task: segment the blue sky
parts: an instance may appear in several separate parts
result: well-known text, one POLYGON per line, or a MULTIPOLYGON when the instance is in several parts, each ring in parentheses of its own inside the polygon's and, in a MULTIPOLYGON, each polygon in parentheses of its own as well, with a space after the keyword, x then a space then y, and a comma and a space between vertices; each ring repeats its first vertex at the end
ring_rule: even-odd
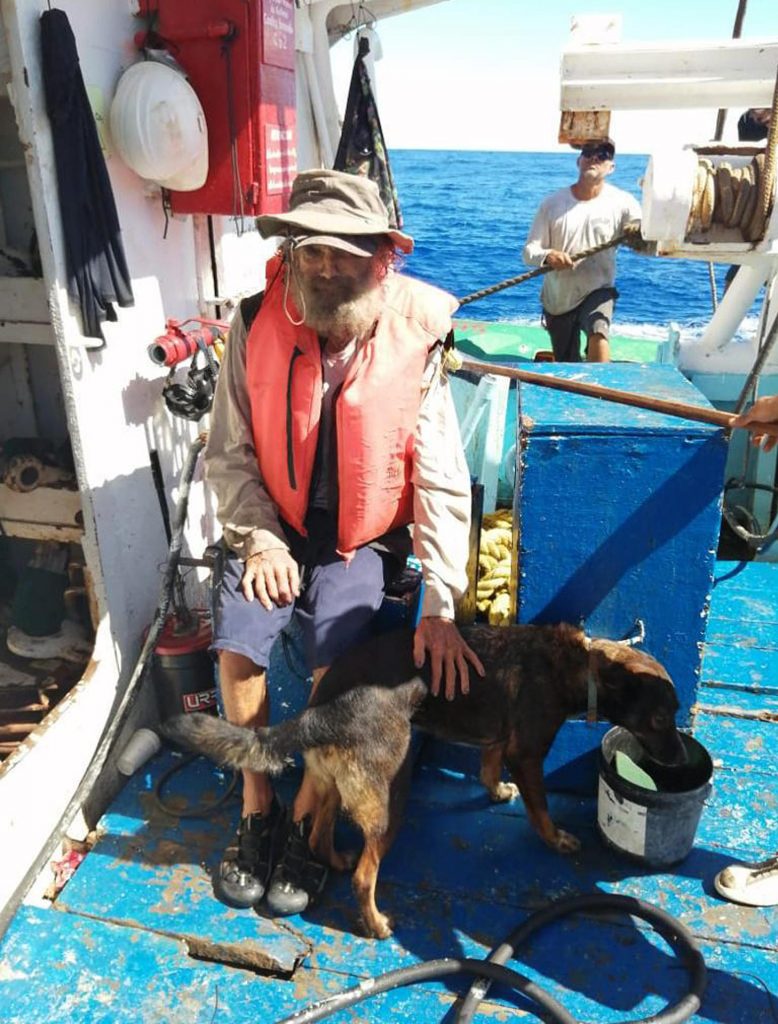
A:
MULTIPOLYGON (((427 8, 382 21, 378 27, 384 57, 376 65, 378 106, 389 148, 430 148, 552 151, 558 148, 559 57, 569 38, 571 16, 589 13, 622 13, 622 42, 730 39, 738 3, 734 0, 503 0, 450 0, 427 8)), ((669 113, 614 111, 610 129, 621 151, 646 153, 659 133, 662 141, 697 142, 711 137, 716 111, 687 110, 669 113)), ((778 0, 749 0, 742 37, 778 37, 778 0)), ((344 104, 351 70, 353 39, 338 43, 333 56, 336 93, 344 104)), ((734 137, 737 112, 730 113, 725 138, 734 137)))

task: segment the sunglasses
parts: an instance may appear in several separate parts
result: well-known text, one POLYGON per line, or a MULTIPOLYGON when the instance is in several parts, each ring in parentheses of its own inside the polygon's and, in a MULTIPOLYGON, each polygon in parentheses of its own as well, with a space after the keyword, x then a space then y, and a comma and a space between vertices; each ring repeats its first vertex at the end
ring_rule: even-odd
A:
POLYGON ((581 150, 581 155, 586 158, 591 159, 595 159, 603 161, 611 160, 613 156, 613 151, 607 146, 602 145, 598 146, 584 146, 581 150))

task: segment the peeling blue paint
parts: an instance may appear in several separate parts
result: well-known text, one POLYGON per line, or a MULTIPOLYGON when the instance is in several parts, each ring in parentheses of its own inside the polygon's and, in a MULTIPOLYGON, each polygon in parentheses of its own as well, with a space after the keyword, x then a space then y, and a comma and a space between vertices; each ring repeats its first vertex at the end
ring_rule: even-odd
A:
MULTIPOLYGON (((175 819, 156 809, 149 790, 175 757, 163 752, 129 781, 99 825, 104 834, 50 910, 23 907, 0 945, 0 1003, 4 1023, 20 1024, 229 1024, 236 1021, 272 1022, 317 999, 385 970, 445 955, 483 955, 531 911, 560 896, 599 890, 639 896, 677 916, 698 938, 711 975, 703 1008, 691 1021, 717 1024, 775 1024, 778 983, 778 908, 742 908, 719 898, 712 885, 716 872, 734 860, 756 860, 778 849, 778 724, 703 712, 695 715, 694 732, 718 765, 691 854, 675 868, 653 873, 605 848, 595 831, 596 803, 592 796, 552 792, 549 801, 552 817, 583 840, 581 852, 566 858, 546 849, 529 826, 521 802, 492 806, 474 777, 432 763, 423 749, 403 827, 381 870, 378 901, 395 919, 395 936, 383 943, 360 938, 349 877, 333 877, 320 906, 303 916, 273 922, 261 913, 232 911, 212 899, 208 874, 235 826, 237 803, 230 800, 212 819, 175 819), (216 960, 245 952, 276 961, 282 970, 265 974, 187 956, 187 941, 209 945, 216 960)), ((583 917, 567 920, 534 939, 519 955, 519 969, 547 985, 578 1019, 611 1021, 654 1013, 681 993, 686 977, 663 943, 641 922, 583 917)), ((398 991, 340 1016, 344 1020, 401 1024, 448 1020, 460 984, 446 982, 398 991)), ((700 700, 747 698, 752 658, 731 641, 706 648, 703 667, 728 659, 727 686, 703 686, 700 700)), ((169 798, 185 806, 224 791, 224 774, 199 759, 172 780, 169 798)), ((716 587, 709 630, 717 635, 734 635, 717 615, 729 587, 747 591, 750 570, 761 595, 778 593, 778 567, 750 564, 716 587)), ((530 1006, 495 988, 482 1011, 483 1020, 510 1021, 532 1017, 530 1006)), ((773 631, 759 663, 773 680, 778 679, 778 623, 762 623, 773 631)), ((288 794, 299 779, 294 773, 282 786, 288 794)), ((353 841, 353 830, 342 830, 341 842, 353 841)), ((439 762, 447 748, 432 746, 439 762)), ((733 568, 717 563, 717 576, 733 568)))

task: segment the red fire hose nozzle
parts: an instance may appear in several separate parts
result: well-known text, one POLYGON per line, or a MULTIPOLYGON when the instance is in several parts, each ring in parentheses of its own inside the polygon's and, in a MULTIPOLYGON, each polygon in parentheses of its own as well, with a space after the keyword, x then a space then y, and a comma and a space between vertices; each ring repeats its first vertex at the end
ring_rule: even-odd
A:
POLYGON ((201 346, 212 346, 216 342, 222 340, 228 328, 228 323, 221 321, 215 321, 198 318, 181 321, 170 319, 166 321, 166 333, 158 337, 148 347, 148 355, 156 364, 170 367, 194 355, 201 346), (185 327, 184 324, 197 323, 198 327, 185 327))

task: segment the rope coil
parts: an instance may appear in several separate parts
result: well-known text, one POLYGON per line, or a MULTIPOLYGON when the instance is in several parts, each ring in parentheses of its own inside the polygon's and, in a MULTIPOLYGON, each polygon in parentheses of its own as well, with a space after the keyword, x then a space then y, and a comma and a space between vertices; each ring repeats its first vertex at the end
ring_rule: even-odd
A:
POLYGON ((761 152, 743 166, 735 166, 727 160, 715 163, 708 157, 699 157, 686 235, 706 234, 715 226, 740 229, 745 241, 756 242, 764 236, 772 205, 773 175, 769 171, 766 154, 761 152))

